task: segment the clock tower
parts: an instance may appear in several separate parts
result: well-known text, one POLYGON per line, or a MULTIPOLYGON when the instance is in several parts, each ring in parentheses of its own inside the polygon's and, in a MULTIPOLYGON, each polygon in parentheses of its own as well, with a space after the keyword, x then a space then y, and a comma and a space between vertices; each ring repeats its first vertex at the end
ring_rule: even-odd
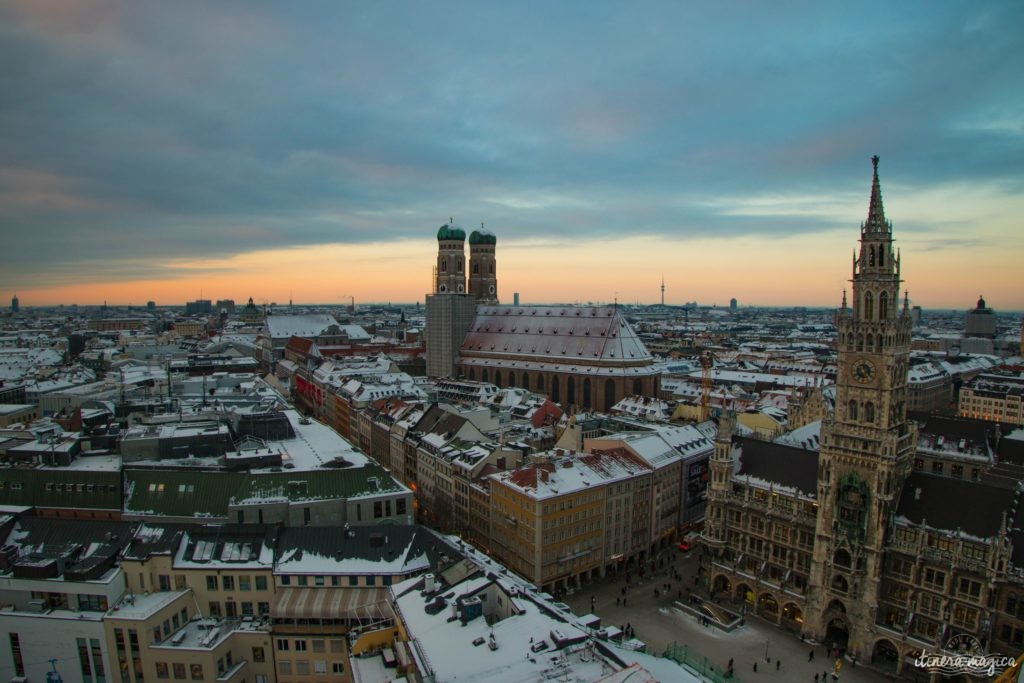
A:
POLYGON ((834 415, 822 421, 817 489, 818 507, 815 539, 803 632, 827 645, 849 650, 864 661, 870 660, 883 560, 883 548, 916 445, 916 427, 906 419, 907 382, 912 322, 906 297, 900 307, 900 256, 893 251, 892 226, 885 218, 878 174, 878 156, 872 158, 874 170, 867 220, 861 226, 859 252, 854 253, 852 268, 852 305, 848 305, 845 291, 837 319, 837 383, 834 415))

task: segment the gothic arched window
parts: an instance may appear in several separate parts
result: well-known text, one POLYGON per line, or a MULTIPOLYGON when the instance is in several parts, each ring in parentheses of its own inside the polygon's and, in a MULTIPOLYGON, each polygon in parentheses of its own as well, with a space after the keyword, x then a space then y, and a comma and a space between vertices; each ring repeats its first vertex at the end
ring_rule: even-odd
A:
POLYGON ((604 410, 607 411, 617 402, 616 397, 616 390, 614 381, 610 378, 606 380, 604 390, 605 395, 604 398, 604 410))
POLYGON ((888 316, 888 298, 886 292, 882 292, 879 297, 879 319, 882 320, 886 319, 888 316))
POLYGON ((441 271, 442 273, 447 272, 447 260, 442 260, 441 263, 441 271))
POLYGON ((536 388, 538 392, 544 392, 544 374, 538 374, 537 377, 536 388))
POLYGON ((489 266, 489 270, 491 275, 494 275, 495 270, 494 269, 494 265, 492 262, 489 266))
POLYGON ((863 335, 858 335, 857 340, 856 347, 857 351, 864 351, 864 340, 863 335))
POLYGON ((847 415, 850 420, 857 420, 858 418, 857 402, 854 400, 850 400, 848 404, 847 415))
POLYGON ((472 270, 473 274, 478 275, 479 273, 479 263, 474 263, 473 266, 472 270))
POLYGON ((878 254, 878 265, 882 268, 885 264, 885 248, 880 246, 878 254))
POLYGON ((872 267, 875 265, 875 249, 872 245, 869 249, 869 261, 868 265, 872 267))
POLYGON ((462 259, 458 259, 457 264, 457 272, 461 273, 462 271, 463 273, 463 263, 462 259))
POLYGON ((869 320, 873 319, 874 307, 874 300, 871 292, 866 292, 863 299, 864 307, 863 317, 865 320, 869 320))
POLYGON ((865 422, 874 424, 875 419, 875 408, 873 402, 867 402, 865 405, 865 422))
POLYGON ((502 376, 500 370, 495 370, 494 377, 494 384, 500 388, 502 385, 502 376))

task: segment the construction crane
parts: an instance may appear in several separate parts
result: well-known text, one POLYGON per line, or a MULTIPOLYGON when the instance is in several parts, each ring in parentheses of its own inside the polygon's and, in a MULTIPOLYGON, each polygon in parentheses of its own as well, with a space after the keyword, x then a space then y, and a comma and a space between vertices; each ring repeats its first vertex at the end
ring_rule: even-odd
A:
POLYGON ((710 396, 712 385, 712 377, 711 372, 714 361, 714 355, 709 351, 705 350, 700 358, 702 374, 700 405, 700 421, 704 422, 708 420, 710 416, 710 396))

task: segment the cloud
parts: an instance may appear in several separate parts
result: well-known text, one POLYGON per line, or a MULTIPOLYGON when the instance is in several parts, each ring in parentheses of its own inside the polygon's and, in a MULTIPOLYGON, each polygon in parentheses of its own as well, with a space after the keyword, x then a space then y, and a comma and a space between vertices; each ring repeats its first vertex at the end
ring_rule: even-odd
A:
POLYGON ((910 7, 727 7, 654 3, 644 12, 612 6, 531 4, 422 6, 284 5, 273 3, 94 3, 21 1, 0 6, 0 78, 5 94, 0 123, 0 229, 20 257, 0 270, 0 287, 21 287, 55 278, 87 282, 110 273, 129 280, 139 271, 168 276, 167 255, 193 261, 289 247, 426 239, 451 215, 467 226, 483 221, 505 241, 602 239, 630 234, 685 240, 714 235, 793 235, 858 223, 865 213, 872 152, 883 155, 883 182, 896 220, 908 229, 937 224, 978 232, 989 245, 998 231, 975 224, 1004 225, 1024 185, 1022 38, 1024 11, 1017 3, 942 6, 924 16, 910 7), (989 185, 998 189, 987 198, 942 197, 941 192, 989 185))

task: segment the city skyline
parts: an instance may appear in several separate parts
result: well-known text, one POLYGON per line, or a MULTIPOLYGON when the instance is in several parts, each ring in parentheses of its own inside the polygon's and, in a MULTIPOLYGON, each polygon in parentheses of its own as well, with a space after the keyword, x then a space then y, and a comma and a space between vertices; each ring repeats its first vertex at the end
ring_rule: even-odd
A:
POLYGON ((165 7, 115 3, 12 3, 0 8, 0 44, 10 97, 0 117, 0 227, 5 245, 0 289, 23 305, 180 303, 200 297, 279 302, 420 301, 431 288, 436 229, 451 216, 468 232, 483 223, 497 235, 498 293, 503 302, 600 301, 657 303, 664 272, 666 303, 773 306, 837 306, 848 283, 855 231, 866 216, 872 154, 878 153, 887 216, 893 223, 912 305, 935 309, 969 309, 981 293, 995 310, 1024 310, 1024 289, 1013 275, 1024 250, 1018 217, 1024 213, 1023 9, 1014 3, 836 7, 748 7, 743 17, 728 8, 656 4, 644 15, 608 5, 473 5, 379 7, 224 4, 165 7))

